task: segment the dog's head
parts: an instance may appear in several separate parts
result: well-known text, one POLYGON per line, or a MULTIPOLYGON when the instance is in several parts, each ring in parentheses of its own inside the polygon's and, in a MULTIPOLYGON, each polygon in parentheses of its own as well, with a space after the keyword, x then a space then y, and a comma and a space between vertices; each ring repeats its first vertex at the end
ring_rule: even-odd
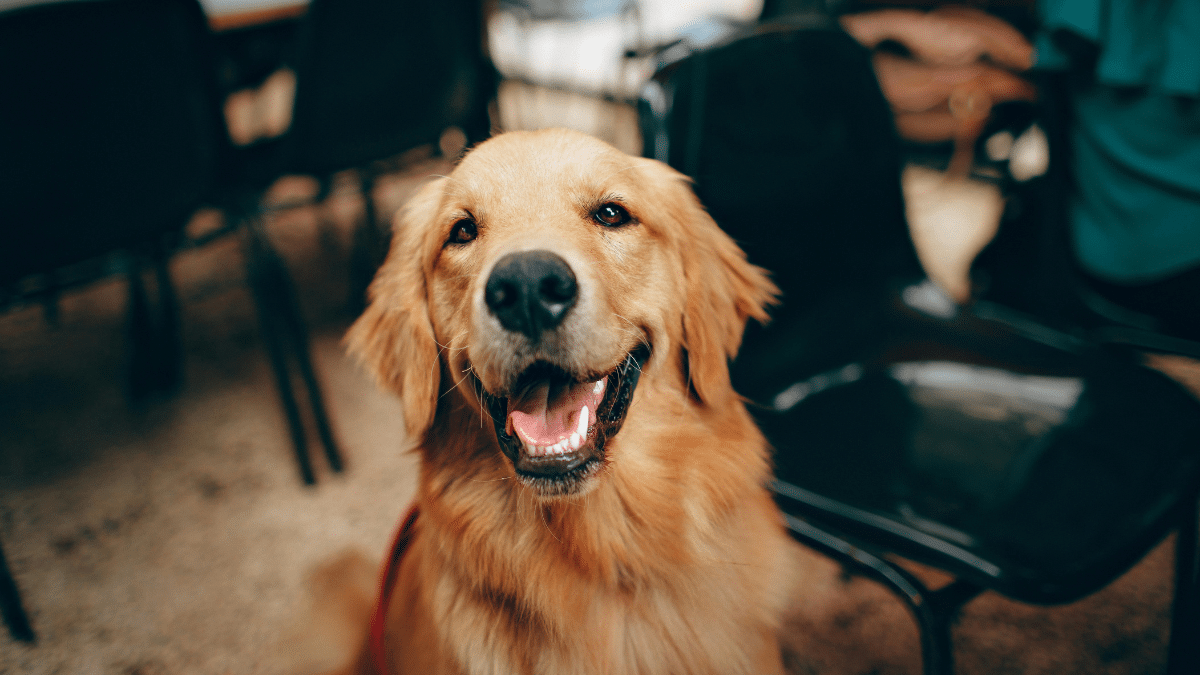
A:
POLYGON ((476 415, 492 419, 497 444, 521 483, 543 497, 579 493, 595 484, 630 409, 638 407, 638 382, 653 379, 682 391, 694 406, 727 406, 738 401, 729 384, 728 361, 737 351, 747 318, 766 319, 764 306, 772 301, 777 289, 708 216, 691 191, 686 178, 659 162, 629 156, 587 135, 561 130, 501 134, 472 150, 449 176, 435 179, 418 192, 399 215, 390 254, 373 283, 369 307, 351 330, 348 342, 384 387, 400 395, 409 434, 423 439, 439 407, 455 396, 476 415))

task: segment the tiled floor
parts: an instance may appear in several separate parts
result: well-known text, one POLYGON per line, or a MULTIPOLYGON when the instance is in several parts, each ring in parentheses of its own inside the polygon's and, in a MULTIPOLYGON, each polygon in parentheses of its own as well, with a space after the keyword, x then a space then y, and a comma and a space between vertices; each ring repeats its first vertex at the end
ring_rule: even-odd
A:
MULTIPOLYGON (((320 562, 350 546, 377 557, 413 491, 415 463, 404 447, 397 403, 376 390, 343 352, 339 339, 351 319, 343 310, 348 231, 361 208, 352 193, 340 193, 323 206, 286 212, 269 227, 300 283, 314 329, 314 354, 348 467, 343 475, 330 475, 318 459, 318 486, 301 486, 241 271, 242 257, 234 238, 178 256, 172 267, 182 295, 187 358, 187 385, 176 398, 129 406, 122 395, 124 285, 110 281, 65 298, 59 326, 47 325, 37 307, 0 315, 0 534, 40 638, 32 647, 0 637, 0 674, 210 675, 288 672, 304 654, 279 642, 305 610, 304 576, 320 562)), ((1103 593, 1066 608, 1027 608, 988 595, 967 608, 957 634, 963 673, 1152 673, 1161 670, 1170 590, 1170 546, 1164 545, 1136 570, 1103 593)), ((795 635, 810 657, 801 672, 904 673, 920 669, 914 630, 901 605, 867 580, 844 578, 832 564, 817 563, 795 635)), ((970 257, 987 237, 998 198, 979 185, 944 184, 934 175, 915 173, 906 178, 915 231, 931 273, 957 292, 970 257)), ((396 208, 425 175, 446 170, 434 161, 380 182, 381 212, 396 208)), ((556 120, 579 121, 624 146, 633 146, 627 110, 612 118, 590 114, 556 120)), ((276 197, 307 186, 301 179, 278 186, 276 197)), ((556 95, 521 90, 528 97, 556 95)))

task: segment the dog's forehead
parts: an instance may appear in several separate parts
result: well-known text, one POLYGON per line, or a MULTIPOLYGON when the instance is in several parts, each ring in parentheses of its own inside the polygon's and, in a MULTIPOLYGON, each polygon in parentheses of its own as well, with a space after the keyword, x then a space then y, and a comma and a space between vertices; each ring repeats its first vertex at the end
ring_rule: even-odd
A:
POLYGON ((586 135, 555 130, 554 132, 510 133, 499 136, 481 145, 466 156, 452 175, 453 181, 450 189, 453 195, 467 201, 481 202, 483 206, 526 206, 559 202, 565 205, 577 200, 589 200, 602 197, 604 192, 630 186, 634 178, 629 172, 635 165, 628 156, 612 147, 586 135))

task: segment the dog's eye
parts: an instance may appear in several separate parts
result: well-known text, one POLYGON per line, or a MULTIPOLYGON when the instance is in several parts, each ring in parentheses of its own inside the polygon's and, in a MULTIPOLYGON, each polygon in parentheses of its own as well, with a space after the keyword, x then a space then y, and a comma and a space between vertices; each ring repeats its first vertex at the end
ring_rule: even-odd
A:
POLYGON ((593 217, 600 223, 609 227, 618 227, 629 223, 632 219, 630 215, 626 209, 620 205, 612 202, 609 202, 602 205, 594 212, 593 217))
POLYGON ((466 244, 476 239, 478 233, 476 223, 467 217, 456 222, 452 228, 447 243, 452 244, 466 244))

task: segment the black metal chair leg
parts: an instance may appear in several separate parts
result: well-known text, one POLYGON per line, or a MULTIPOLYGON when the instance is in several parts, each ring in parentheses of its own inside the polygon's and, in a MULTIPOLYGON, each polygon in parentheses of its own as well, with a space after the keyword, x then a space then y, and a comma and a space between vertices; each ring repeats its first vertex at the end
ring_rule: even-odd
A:
POLYGON ((315 482, 303 427, 287 363, 287 352, 291 352, 306 390, 315 425, 331 470, 341 472, 343 464, 324 405, 324 400, 312 363, 309 336, 295 288, 284 262, 268 241, 260 220, 251 219, 247 227, 247 259, 250 266, 250 277, 263 325, 264 336, 291 429, 303 480, 307 485, 315 482))
POLYGON ((265 296, 257 302, 266 350, 270 359, 278 391, 287 421, 301 478, 305 485, 315 485, 315 477, 308 451, 306 435, 287 366, 283 347, 276 323, 276 317, 272 316, 273 310, 266 308, 272 301, 265 296))
POLYGON ((954 673, 952 626, 962 607, 984 591, 983 587, 968 581, 958 579, 944 587, 928 593, 927 597, 933 622, 933 630, 938 634, 934 644, 943 651, 939 657, 945 664, 945 672, 954 673))
POLYGON ((281 321, 279 314, 283 294, 280 289, 281 284, 282 262, 263 240, 259 225, 252 220, 245 231, 248 279, 254 298, 265 347, 272 366, 278 391, 292 438, 295 453, 302 480, 308 486, 316 482, 308 452, 306 437, 287 366, 283 343, 280 335, 281 321))
POLYGON ((924 675, 953 675, 954 669, 951 634, 951 624, 960 607, 982 591, 978 586, 962 581, 955 582, 938 591, 931 591, 908 572, 856 546, 785 512, 784 516, 790 534, 801 543, 852 567, 860 573, 881 583, 907 604, 919 628, 924 675))
POLYGON ((142 273, 142 267, 140 260, 130 259, 127 272, 128 292, 129 395, 133 400, 140 400, 154 390, 153 381, 154 361, 152 354, 154 347, 154 332, 149 307, 149 302, 142 273))
POLYGON ((309 337, 295 290, 288 277, 281 277, 280 318, 287 336, 291 339, 291 349, 306 389, 318 435, 322 443, 327 461, 332 471, 341 473, 343 465, 325 409, 324 400, 312 363, 309 337))
POLYGON ((1177 532, 1176 547, 1175 589, 1172 613, 1172 622, 1168 653, 1167 674, 1172 675, 1194 674, 1200 671, 1200 570, 1200 547, 1196 544, 1200 533, 1200 518, 1197 511, 1197 505, 1192 504, 1184 516, 1177 532))
POLYGON ((305 351, 297 354, 302 378, 306 386, 318 434, 323 446, 326 458, 331 470, 336 473, 341 473, 344 465, 334 438, 325 410, 323 398, 313 370, 309 354, 305 351))
POLYGON ((311 356, 308 347, 309 343, 306 336, 301 340, 296 332, 292 334, 300 343, 295 352, 302 380, 305 384, 318 435, 321 441, 328 464, 333 472, 341 472, 343 468, 343 463, 333 435, 331 426, 326 414, 323 397, 311 361, 311 356))
POLYGON ((31 643, 35 642, 36 637, 22 603, 17 586, 9 568, 1 544, 0 547, 0 613, 13 638, 19 641, 31 643))
POLYGON ((170 393, 178 389, 182 373, 182 348, 180 340, 178 301, 167 264, 168 250, 160 245, 153 253, 153 267, 156 287, 153 300, 147 291, 144 275, 146 266, 144 258, 139 255, 131 255, 126 275, 129 286, 129 320, 128 333, 130 357, 129 366, 129 387, 131 399, 139 400, 156 393, 170 393))
POLYGON ((154 267, 157 283, 158 313, 156 350, 158 379, 157 384, 159 392, 172 392, 178 389, 183 378, 183 349, 180 326, 180 311, 178 298, 169 267, 169 249, 161 242, 155 253, 154 267))

